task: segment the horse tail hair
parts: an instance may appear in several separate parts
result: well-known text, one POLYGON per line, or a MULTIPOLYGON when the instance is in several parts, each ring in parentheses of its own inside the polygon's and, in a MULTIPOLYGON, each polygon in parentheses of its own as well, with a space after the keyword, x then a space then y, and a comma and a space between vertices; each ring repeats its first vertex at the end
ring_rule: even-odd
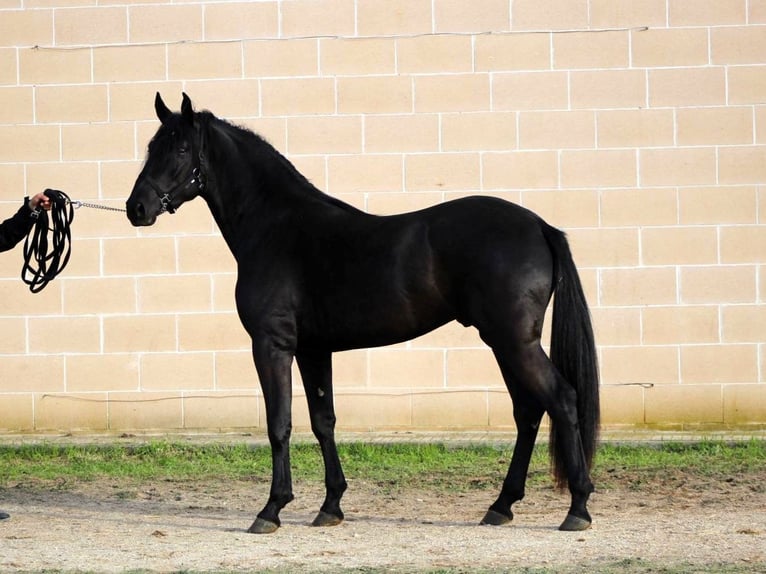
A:
MULTIPOLYGON (((543 223, 544 234, 554 256, 554 296, 550 351, 550 358, 559 373, 576 390, 579 431, 587 468, 591 468, 598 440, 600 421, 599 388, 599 372, 597 354, 589 310, 580 279, 565 234, 561 231, 543 223)), ((552 472, 559 488, 564 488, 568 482, 561 443, 558 438, 556 425, 552 420, 550 430, 550 440, 549 444, 552 472)))

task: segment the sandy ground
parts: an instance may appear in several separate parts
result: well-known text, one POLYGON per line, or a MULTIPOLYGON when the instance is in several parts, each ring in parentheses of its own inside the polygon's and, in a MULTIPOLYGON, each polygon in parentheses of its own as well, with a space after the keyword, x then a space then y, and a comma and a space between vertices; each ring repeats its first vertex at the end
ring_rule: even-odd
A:
POLYGON ((766 489, 756 483, 690 484, 673 480, 665 487, 655 485, 638 491, 628 488, 598 491, 592 498, 593 529, 580 533, 561 533, 555 529, 566 513, 569 498, 545 487, 530 489, 526 500, 516 505, 514 525, 503 527, 477 526, 495 490, 464 493, 384 492, 370 484, 352 480, 343 504, 347 521, 334 528, 314 528, 309 525, 323 497, 320 484, 296 484, 296 500, 282 512, 283 527, 274 535, 252 535, 245 532, 266 498, 268 485, 243 482, 160 482, 129 484, 107 480, 55 489, 13 484, 0 492, 0 507, 13 515, 0 523, 0 572, 51 570, 113 572, 141 569, 157 571, 247 571, 270 569, 297 573, 349 569, 409 572, 424 569, 504 569, 568 565, 596 566, 626 559, 646 559, 655 564, 745 564, 746 571, 766 572, 766 489))

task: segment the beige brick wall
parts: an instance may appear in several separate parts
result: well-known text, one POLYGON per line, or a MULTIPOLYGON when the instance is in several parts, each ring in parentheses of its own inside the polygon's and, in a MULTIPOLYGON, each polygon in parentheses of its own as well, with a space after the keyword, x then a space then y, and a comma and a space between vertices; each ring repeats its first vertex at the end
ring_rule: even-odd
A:
MULTIPOLYGON (((56 186, 78 199, 120 206, 128 195, 156 125, 152 102, 156 90, 175 108, 184 89, 198 106, 258 131, 284 153, 320 188, 372 213, 392 214, 475 193, 499 196, 531 208, 568 232, 593 313, 602 368, 604 420, 608 425, 707 426, 766 425, 766 14, 763 2, 740 0, 297 0, 166 2, 0 1, 0 210, 9 217, 25 194, 56 186)), ((246 337, 233 309, 234 263, 201 200, 138 231, 120 214, 82 209, 76 213, 72 262, 63 275, 36 296, 20 282, 21 248, 0 256, 0 431, 265 428, 263 404, 246 337)), ((512 426, 511 406, 492 356, 474 332, 453 323, 417 340, 387 348, 346 352, 334 357, 339 425, 346 429, 413 428, 506 428, 512 426)), ((296 370, 294 418, 298 429, 309 425, 296 370)))

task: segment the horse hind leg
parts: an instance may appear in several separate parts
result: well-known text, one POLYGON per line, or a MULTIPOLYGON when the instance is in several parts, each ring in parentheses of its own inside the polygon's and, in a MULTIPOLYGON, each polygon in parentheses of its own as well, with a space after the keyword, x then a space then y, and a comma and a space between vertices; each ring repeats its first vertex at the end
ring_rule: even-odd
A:
POLYGON ((296 357, 303 381, 309 409, 312 430, 319 443, 325 467, 325 476, 326 498, 312 524, 314 526, 332 526, 340 524, 344 518, 340 503, 347 486, 338 454, 334 434, 336 420, 333 401, 331 357, 331 353, 310 355, 300 354, 296 357))
MULTIPOLYGON (((492 525, 497 526, 507 524, 513 520, 512 505, 524 498, 526 481, 530 462, 543 413, 544 412, 535 399, 513 384, 508 385, 513 400, 514 418, 517 428, 517 437, 508 471, 502 486, 501 492, 496 501, 492 504, 481 522, 482 525, 492 525)), ((511 379, 506 375, 506 381, 511 379)))

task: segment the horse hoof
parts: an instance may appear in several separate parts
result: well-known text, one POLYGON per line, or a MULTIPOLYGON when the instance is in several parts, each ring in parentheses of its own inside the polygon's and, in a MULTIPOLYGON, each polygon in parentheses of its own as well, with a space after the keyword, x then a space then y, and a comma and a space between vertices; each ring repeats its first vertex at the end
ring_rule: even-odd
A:
POLYGON ((319 512, 313 521, 312 526, 316 527, 320 527, 335 526, 341 524, 343 519, 335 515, 327 513, 323 511, 319 511, 319 512))
POLYGON ((589 529, 591 526, 591 521, 581 518, 571 514, 568 514, 566 518, 559 528, 560 531, 581 531, 589 529))
POLYGON ((275 532, 279 527, 279 525, 275 523, 261 518, 257 518, 250 527, 247 532, 257 534, 270 534, 275 532))
POLYGON ((511 522, 514 516, 509 516, 490 509, 485 515, 480 524, 483 525, 501 526, 507 524, 511 522))

